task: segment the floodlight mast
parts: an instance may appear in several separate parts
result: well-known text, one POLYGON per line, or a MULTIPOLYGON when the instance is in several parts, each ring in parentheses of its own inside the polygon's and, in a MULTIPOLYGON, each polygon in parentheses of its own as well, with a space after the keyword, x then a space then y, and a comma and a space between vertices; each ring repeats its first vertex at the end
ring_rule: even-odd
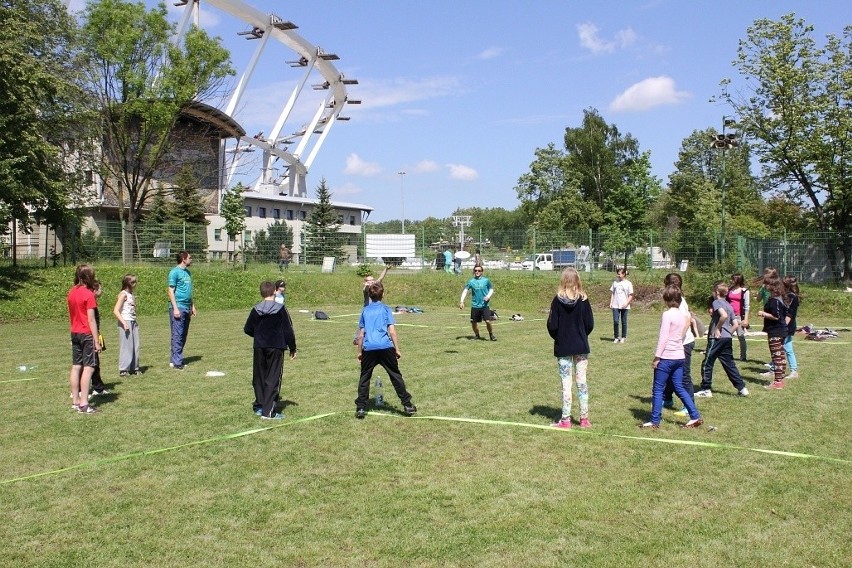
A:
POLYGON ((452 216, 452 220, 453 226, 460 228, 459 233, 459 240, 460 250, 463 250, 465 245, 465 237, 464 228, 471 225, 472 221, 472 216, 452 216))

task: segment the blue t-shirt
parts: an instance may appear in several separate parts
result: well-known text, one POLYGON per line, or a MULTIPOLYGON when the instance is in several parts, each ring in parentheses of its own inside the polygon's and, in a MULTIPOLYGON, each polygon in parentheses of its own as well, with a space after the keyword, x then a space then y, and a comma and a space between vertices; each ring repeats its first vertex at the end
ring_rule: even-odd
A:
POLYGON ((392 312, 389 307, 380 301, 374 301, 363 308, 359 322, 359 328, 364 328, 364 338, 362 348, 363 351, 370 351, 393 348, 393 343, 388 332, 388 326, 395 324, 392 312))
POLYGON ((471 307, 474 308, 483 308, 487 307, 488 303, 485 299, 485 297, 492 288, 492 284, 488 278, 483 276, 478 276, 470 279, 466 284, 466 289, 472 290, 471 307))
POLYGON ((168 279, 168 286, 174 289, 174 294, 177 305, 181 309, 190 310, 193 303, 192 296, 192 278, 189 270, 180 266, 176 266, 169 272, 168 279))

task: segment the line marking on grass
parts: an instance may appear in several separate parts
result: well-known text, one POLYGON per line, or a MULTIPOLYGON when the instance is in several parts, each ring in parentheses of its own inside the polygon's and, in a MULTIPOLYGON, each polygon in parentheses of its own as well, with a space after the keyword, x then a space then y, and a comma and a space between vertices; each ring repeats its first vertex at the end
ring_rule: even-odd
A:
MULTIPOLYGON (((489 425, 508 426, 545 430, 557 433, 571 433, 579 435, 589 435, 641 441, 732 450, 748 451, 795 458, 812 459, 844 464, 852 464, 851 460, 801 453, 739 446, 709 442, 602 433, 583 429, 561 430, 547 425, 506 421, 457 417, 435 416, 419 416, 407 417, 389 413, 372 411, 369 416, 415 420, 429 420, 489 425)), ((317 420, 336 415, 348 414, 348 412, 335 411, 243 431, 185 443, 167 447, 130 453, 81 463, 66 467, 5 480, 0 480, 0 486, 22 481, 50 476, 72 471, 125 461, 130 459, 154 455, 186 448, 239 438, 279 428, 317 420)))
POLYGON ((28 381, 39 380, 43 378, 44 377, 30 377, 28 378, 12 379, 0 381, 0 384, 6 383, 19 382, 28 381))

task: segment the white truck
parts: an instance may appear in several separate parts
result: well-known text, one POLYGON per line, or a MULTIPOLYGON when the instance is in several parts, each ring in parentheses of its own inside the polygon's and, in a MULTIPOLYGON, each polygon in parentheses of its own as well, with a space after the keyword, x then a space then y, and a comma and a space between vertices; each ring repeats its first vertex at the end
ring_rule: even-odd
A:
POLYGON ((569 266, 575 266, 577 261, 577 249, 561 249, 548 252, 538 253, 529 257, 522 262, 522 270, 545 270, 549 271, 562 269, 569 266))

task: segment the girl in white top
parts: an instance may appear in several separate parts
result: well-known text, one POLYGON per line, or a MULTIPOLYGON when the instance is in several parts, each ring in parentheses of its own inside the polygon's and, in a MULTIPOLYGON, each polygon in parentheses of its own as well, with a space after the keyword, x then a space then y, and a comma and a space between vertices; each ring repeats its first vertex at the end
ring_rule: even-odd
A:
POLYGON ((627 314, 634 297, 634 293, 632 283, 626 279, 627 273, 626 268, 619 268, 617 271, 617 278, 613 283, 611 287, 611 301, 610 306, 612 310, 613 317, 614 343, 622 343, 626 340, 627 334, 627 314), (621 331, 619 334, 619 320, 621 323, 621 331))
POLYGON ((134 274, 126 274, 122 281, 122 289, 118 296, 113 312, 117 320, 119 336, 119 376, 126 376, 130 373, 137 375, 141 373, 141 368, 139 359, 140 349, 139 332, 136 315, 136 299, 134 293, 138 281, 134 274))

